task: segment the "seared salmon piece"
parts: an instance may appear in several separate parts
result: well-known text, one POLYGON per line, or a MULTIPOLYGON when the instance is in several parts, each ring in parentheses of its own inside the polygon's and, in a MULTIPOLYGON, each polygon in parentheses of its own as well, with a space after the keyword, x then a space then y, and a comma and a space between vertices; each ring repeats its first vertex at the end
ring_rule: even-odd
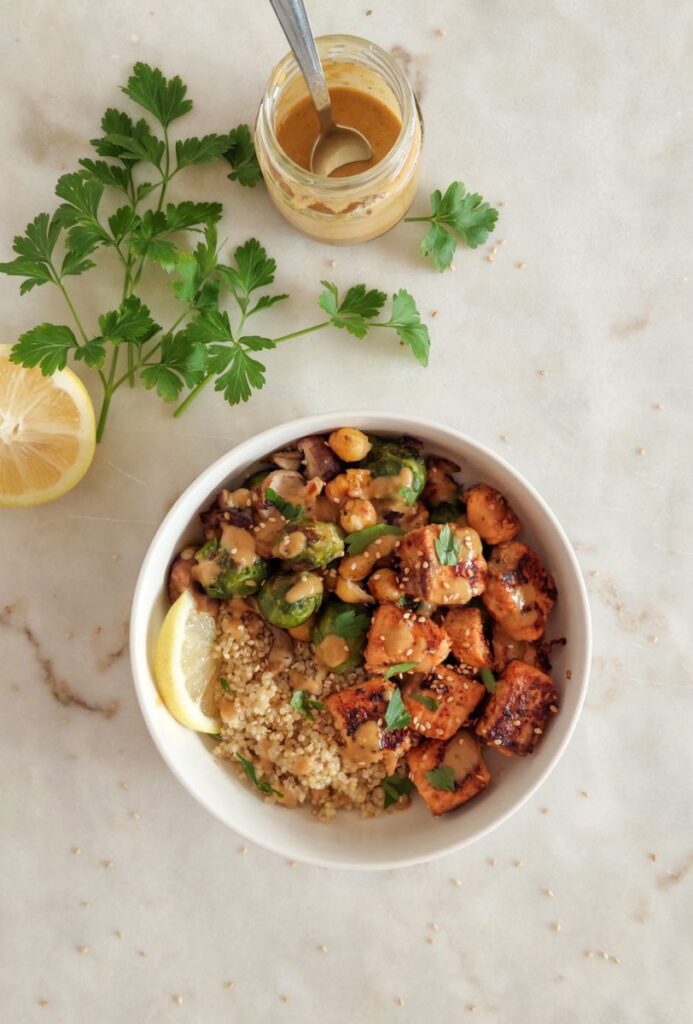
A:
POLYGON ((466 491, 462 498, 466 502, 467 520, 470 526, 475 529, 485 543, 494 545, 511 540, 518 534, 521 528, 521 522, 504 497, 500 492, 486 484, 477 484, 466 491))
POLYGON ((509 636, 499 623, 494 623, 492 631, 492 647, 494 659, 493 668, 498 672, 502 672, 511 660, 518 660, 537 668, 546 673, 550 673, 551 667, 549 654, 551 645, 542 641, 532 642, 516 640, 509 636))
POLYGON ((496 682, 495 692, 490 697, 476 726, 476 733, 490 745, 495 746, 501 753, 524 756, 532 752, 544 731, 547 720, 558 710, 558 697, 551 677, 535 667, 518 660, 510 662, 496 682))
POLYGON ((479 744, 471 732, 463 729, 447 741, 435 740, 425 740, 407 753, 407 763, 411 777, 418 791, 434 815, 441 815, 467 802, 484 789, 490 780, 490 774, 485 764, 479 744))
POLYGON ((393 772, 402 754, 411 746, 411 736, 406 728, 386 731, 385 715, 390 698, 396 687, 393 683, 382 678, 373 678, 325 697, 325 702, 332 716, 337 730, 343 742, 342 759, 346 767, 357 767, 382 761, 389 774, 393 772))
POLYGON ((472 607, 470 608, 453 608, 448 611, 443 622, 443 627, 451 642, 452 653, 461 663, 476 668, 492 667, 494 663, 493 653, 485 631, 486 619, 481 608, 472 607))
POLYGON ((369 630, 365 656, 367 671, 375 673, 382 672, 396 664, 415 663, 417 672, 428 673, 449 655, 450 644, 444 630, 430 620, 392 604, 382 604, 374 611, 369 630))
POLYGON ((487 692, 485 686, 476 679, 446 665, 439 665, 429 676, 408 679, 402 687, 402 694, 406 710, 411 714, 410 728, 431 739, 447 740, 466 723, 487 692))
POLYGON ((495 547, 488 564, 488 579, 482 601, 492 616, 513 639, 532 642, 540 638, 543 634, 548 616, 557 598, 557 590, 553 579, 544 567, 538 555, 524 543, 510 540, 495 547))
POLYGON ((486 562, 483 556, 481 539, 474 529, 454 523, 443 524, 431 524, 412 531, 402 538, 397 551, 401 566, 401 579, 407 594, 434 604, 445 605, 462 605, 484 592, 487 572, 486 562))

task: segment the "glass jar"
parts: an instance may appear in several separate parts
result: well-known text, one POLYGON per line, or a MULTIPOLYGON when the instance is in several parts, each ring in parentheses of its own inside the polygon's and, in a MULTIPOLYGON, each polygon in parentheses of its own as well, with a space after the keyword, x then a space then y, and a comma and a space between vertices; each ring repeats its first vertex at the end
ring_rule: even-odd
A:
POLYGON ((400 133, 390 152, 377 165, 352 176, 334 178, 313 174, 293 162, 279 146, 275 128, 291 109, 307 95, 306 84, 291 52, 274 68, 258 113, 255 135, 257 155, 270 197, 283 216, 299 230, 317 240, 335 244, 350 244, 364 242, 383 234, 401 220, 413 202, 418 183, 423 130, 421 115, 412 88, 402 70, 392 56, 372 42, 355 36, 328 35, 316 39, 328 87, 349 87, 372 95, 395 113, 402 125, 400 133))

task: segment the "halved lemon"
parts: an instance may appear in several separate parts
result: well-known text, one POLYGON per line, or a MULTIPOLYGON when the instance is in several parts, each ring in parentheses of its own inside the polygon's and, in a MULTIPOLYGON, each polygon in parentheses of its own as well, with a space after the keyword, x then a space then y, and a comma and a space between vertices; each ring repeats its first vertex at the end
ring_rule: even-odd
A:
POLYGON ((71 370, 65 369, 46 378, 38 368, 26 368, 9 362, 10 345, 0 345, 0 508, 39 505, 60 497, 77 484, 92 463, 95 446, 95 420, 92 402, 82 382, 71 370))
POLYGON ((213 734, 220 732, 220 725, 214 700, 212 683, 218 666, 219 657, 215 650, 216 623, 213 617, 206 613, 198 611, 193 597, 187 590, 177 600, 167 614, 158 637, 154 662, 154 674, 160 694, 167 708, 181 724, 196 731, 213 734))

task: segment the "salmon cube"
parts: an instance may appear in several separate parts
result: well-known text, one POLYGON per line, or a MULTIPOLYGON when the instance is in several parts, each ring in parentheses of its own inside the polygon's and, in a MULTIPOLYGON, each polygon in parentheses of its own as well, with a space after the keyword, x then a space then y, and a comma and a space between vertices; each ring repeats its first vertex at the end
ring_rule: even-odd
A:
POLYGON ((496 688, 485 707, 476 727, 476 733, 490 745, 494 745, 501 753, 525 756, 533 751, 544 730, 547 721, 558 709, 558 697, 551 677, 536 667, 514 659, 507 666, 496 682, 496 688))
POLYGON ((476 530, 484 542, 490 545, 512 540, 521 529, 520 520, 500 492, 486 484, 478 484, 468 489, 463 496, 466 506, 467 521, 472 528, 476 530))
POLYGON ((486 618, 480 608, 475 607, 451 608, 444 618, 443 626, 451 642, 452 653, 461 663, 476 668, 491 667, 494 663, 493 653, 486 632, 486 618))
POLYGON ((388 773, 393 773, 402 755, 411 746, 411 738, 407 728, 387 730, 385 723, 385 716, 391 696, 397 688, 393 683, 382 678, 374 678, 330 695, 325 700, 344 745, 341 754, 345 768, 350 769, 382 761, 388 773))
POLYGON ((434 815, 441 815, 467 802, 484 789, 490 780, 490 774, 485 764, 479 744, 471 732, 463 730, 447 741, 437 740, 425 740, 407 753, 407 763, 411 777, 418 791, 434 815))
POLYGON ((429 676, 408 679, 401 690, 406 710, 412 715, 410 728, 432 739, 448 740, 464 725, 486 694, 485 686, 472 677, 445 665, 439 665, 429 676))
POLYGON ((374 673, 383 672, 398 663, 415 663, 418 672, 428 673, 449 655, 450 644, 444 630, 433 622, 393 604, 384 604, 377 608, 371 620, 365 654, 366 670, 374 673))
POLYGON ((462 605, 484 592, 487 572, 486 562, 483 556, 481 540, 477 532, 470 528, 453 523, 443 524, 431 524, 412 531, 401 540, 398 551, 401 567, 401 579, 407 594, 434 604, 462 605))

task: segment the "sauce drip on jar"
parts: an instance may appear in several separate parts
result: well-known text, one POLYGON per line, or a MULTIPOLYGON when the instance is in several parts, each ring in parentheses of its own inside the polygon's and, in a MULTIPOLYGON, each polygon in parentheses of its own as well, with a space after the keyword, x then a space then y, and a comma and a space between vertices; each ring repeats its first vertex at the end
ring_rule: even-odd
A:
MULTIPOLYGON (((333 116, 337 124, 355 128, 363 134, 370 144, 373 151, 373 157, 366 161, 356 161, 339 168, 332 173, 332 178, 353 176, 375 166, 391 151, 402 129, 402 123, 392 110, 375 97, 355 88, 337 86, 330 88, 333 116)), ((305 170, 310 170, 310 158, 313 146, 319 134, 319 121, 311 98, 306 96, 290 109, 276 127, 277 141, 288 157, 305 170)))

